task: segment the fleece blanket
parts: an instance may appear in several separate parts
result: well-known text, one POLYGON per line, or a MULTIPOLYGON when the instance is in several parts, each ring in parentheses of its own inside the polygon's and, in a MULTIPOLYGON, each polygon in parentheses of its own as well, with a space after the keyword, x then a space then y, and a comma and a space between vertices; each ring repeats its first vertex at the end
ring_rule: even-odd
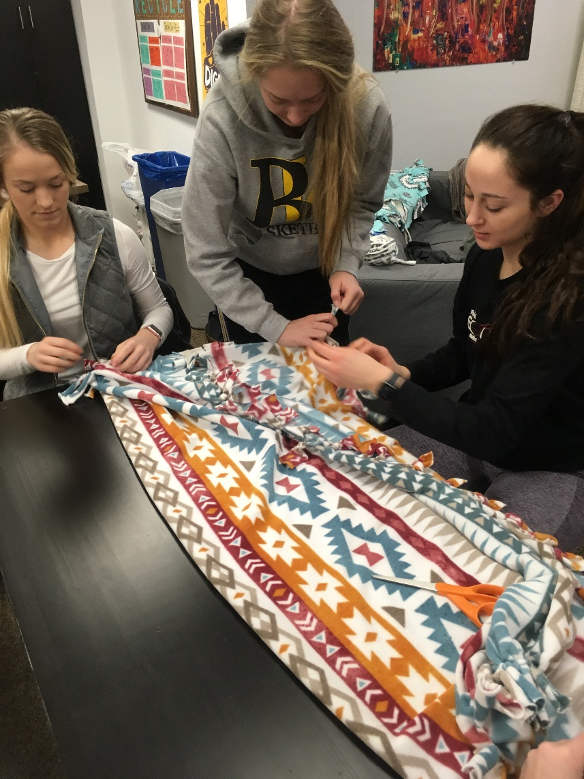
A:
POLYGON ((481 779, 516 775, 528 750, 542 741, 574 736, 583 726, 583 560, 559 551, 554 539, 533 534, 519 518, 504 512, 502 505, 461 489, 455 473, 448 481, 433 472, 431 454, 411 454, 366 422, 364 409, 355 392, 338 390, 315 372, 304 351, 263 344, 217 344, 156 360, 146 372, 128 376, 100 362, 61 395, 65 404, 97 389, 104 396, 110 415, 137 473, 164 518, 201 571, 269 647, 325 706, 405 779, 481 779), (490 582, 507 588, 480 630, 447 599, 429 591, 374 579, 372 574, 465 585, 490 582))

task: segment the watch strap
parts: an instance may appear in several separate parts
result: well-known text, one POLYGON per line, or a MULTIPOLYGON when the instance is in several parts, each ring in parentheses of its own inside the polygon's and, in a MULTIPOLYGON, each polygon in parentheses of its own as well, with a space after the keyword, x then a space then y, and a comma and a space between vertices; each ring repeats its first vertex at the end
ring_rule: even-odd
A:
POLYGON ((162 341, 162 332, 159 328, 154 325, 148 325, 143 328, 148 330, 154 334, 162 341))
POLYGON ((405 379, 397 373, 393 373, 387 380, 383 382, 378 392, 378 398, 384 399, 388 399, 405 383, 405 379))

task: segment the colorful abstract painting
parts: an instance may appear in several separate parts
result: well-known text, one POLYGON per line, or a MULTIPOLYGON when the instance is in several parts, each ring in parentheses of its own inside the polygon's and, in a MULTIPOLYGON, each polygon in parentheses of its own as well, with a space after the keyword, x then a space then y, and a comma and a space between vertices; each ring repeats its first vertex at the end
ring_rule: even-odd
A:
POLYGON ((374 71, 399 70, 528 60, 529 56, 535 0, 375 0, 374 39, 374 71))

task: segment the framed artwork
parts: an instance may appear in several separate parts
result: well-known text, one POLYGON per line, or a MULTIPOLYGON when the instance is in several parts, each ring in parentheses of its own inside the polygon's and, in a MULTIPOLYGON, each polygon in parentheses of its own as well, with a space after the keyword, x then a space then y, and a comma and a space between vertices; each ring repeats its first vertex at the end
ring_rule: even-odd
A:
POLYGON ((535 0, 375 0, 374 43, 374 71, 401 70, 490 63, 529 59, 535 0))
POLYGON ((143 85, 146 102, 193 116, 198 116, 198 103, 190 0, 133 0, 143 85))
POLYGON ((202 93, 204 98, 219 75, 213 59, 213 46, 218 35, 228 27, 227 0, 198 0, 202 66, 202 93))

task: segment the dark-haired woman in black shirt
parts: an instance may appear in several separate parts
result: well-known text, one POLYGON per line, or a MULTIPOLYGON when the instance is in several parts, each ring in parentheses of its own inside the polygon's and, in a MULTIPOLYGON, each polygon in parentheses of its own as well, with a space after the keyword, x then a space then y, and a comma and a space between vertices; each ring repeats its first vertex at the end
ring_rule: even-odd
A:
POLYGON ((487 121, 475 139, 466 168, 467 223, 474 229, 476 244, 469 253, 454 305, 453 336, 444 347, 409 366, 398 366, 387 349, 360 338, 344 350, 316 342, 309 351, 317 369, 337 385, 375 391, 388 403, 389 414, 404 423, 390 432, 406 448, 418 454, 433 449, 438 473, 467 479, 469 486, 507 504, 505 510, 520 515, 533 530, 552 533, 567 551, 583 539, 583 327, 582 323, 583 233, 583 115, 546 106, 523 105, 504 110, 487 121), (458 404, 432 393, 468 379, 472 384, 458 404))

